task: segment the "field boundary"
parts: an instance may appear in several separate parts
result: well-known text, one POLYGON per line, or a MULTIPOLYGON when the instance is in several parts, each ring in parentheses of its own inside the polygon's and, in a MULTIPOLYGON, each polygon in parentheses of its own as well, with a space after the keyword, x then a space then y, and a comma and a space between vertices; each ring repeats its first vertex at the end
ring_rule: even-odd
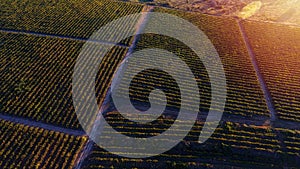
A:
POLYGON ((253 66, 257 76, 259 83, 260 86, 267 104, 271 117, 270 116, 270 121, 273 122, 277 120, 277 116, 275 107, 273 103, 273 100, 270 93, 263 76, 260 71, 255 55, 250 44, 249 40, 247 36, 244 28, 239 19, 238 21, 238 25, 243 39, 252 63, 252 67, 253 66))
MULTIPOLYGON (((110 95, 110 90, 108 90, 106 94, 103 102, 100 107, 100 110, 93 125, 89 138, 79 157, 76 161, 76 163, 74 167, 74 169, 80 169, 83 163, 93 149, 93 145, 94 143, 92 139, 90 137, 94 137, 96 134, 100 134, 95 132, 99 125, 100 127, 102 108, 103 110, 103 106, 105 106, 109 99, 108 99, 110 95)), ((139 19, 136 24, 136 29, 134 38, 132 43, 129 47, 129 49, 126 54, 123 60, 132 54, 133 51, 139 39, 139 35, 142 31, 143 32, 144 27, 147 23, 148 19, 147 20, 148 16, 147 13, 143 13, 141 17, 139 19)), ((143 9, 142 8, 142 12, 149 12, 153 11, 154 7, 145 5, 143 9)))
POLYGON ((42 122, 35 121, 26 119, 22 117, 11 116, 0 114, 0 119, 8 121, 15 123, 21 124, 32 127, 36 127, 51 131, 56 131, 58 132, 67 134, 77 136, 85 136, 86 134, 85 132, 81 130, 77 130, 65 128, 49 124, 42 122))
MULTIPOLYGON (((281 132, 274 129, 276 128, 274 123, 279 121, 278 120, 278 119, 275 106, 271 95, 263 76, 260 71, 258 64, 258 62, 252 49, 251 44, 246 34, 246 32, 242 24, 241 25, 241 20, 237 20, 238 23, 242 37, 246 46, 247 50, 252 62, 252 64, 255 70, 259 83, 260 86, 267 104, 271 117, 270 118, 270 125, 271 129, 275 134, 276 132, 276 136, 279 141, 281 146, 284 153, 286 153, 288 152, 287 147, 284 141, 283 136, 281 132)), ((288 167, 287 162, 284 162, 284 167, 288 167)))
POLYGON ((7 29, 0 28, 0 32, 16 34, 29 35, 40 37, 45 37, 52 38, 63 39, 75 41, 79 41, 84 42, 88 41, 101 44, 117 46, 125 48, 127 48, 130 46, 121 44, 116 44, 113 42, 104 41, 98 40, 89 40, 88 38, 84 38, 76 37, 66 36, 54 34, 40 33, 32 31, 23 31, 19 30, 7 29))

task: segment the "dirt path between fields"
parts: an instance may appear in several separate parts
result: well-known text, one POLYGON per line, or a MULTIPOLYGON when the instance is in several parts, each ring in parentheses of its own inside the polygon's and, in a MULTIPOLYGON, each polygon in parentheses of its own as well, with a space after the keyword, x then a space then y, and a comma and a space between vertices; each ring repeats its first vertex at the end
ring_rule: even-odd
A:
MULTIPOLYGON (((65 39, 69 40, 76 41, 86 42, 88 39, 87 38, 73 37, 60 35, 54 34, 41 33, 30 31, 23 31, 19 30, 5 29, 1 28, 3 29, 0 29, 0 33, 9 33, 16 34, 29 35, 41 37, 48 37, 52 38, 65 39)), ((116 44, 112 42, 97 40, 89 40, 91 42, 103 44, 107 45, 118 46, 126 48, 129 46, 121 44, 116 44)))
POLYGON ((239 21, 238 23, 240 30, 242 36, 249 55, 251 59, 252 64, 256 73, 259 83, 264 95, 265 101, 266 99, 267 106, 271 115, 270 121, 274 121, 277 120, 276 112, 271 95, 268 89, 265 81, 259 69, 255 55, 256 54, 254 54, 247 36, 243 27, 241 23, 239 21))
POLYGON ((85 134, 85 132, 81 130, 76 130, 60 127, 49 124, 44 123, 26 119, 21 117, 11 116, 4 115, 0 114, 0 119, 6 120, 12 122, 21 124, 29 126, 34 127, 42 128, 48 130, 55 131, 68 134, 70 135, 79 136, 84 136, 85 134))
MULTIPOLYGON (((107 103, 105 102, 109 102, 109 100, 110 93, 109 89, 104 100, 102 104, 98 115, 93 126, 93 128, 90 135, 89 134, 89 139, 84 148, 82 152, 79 156, 80 157, 76 160, 76 164, 74 168, 75 169, 80 169, 84 161, 88 156, 92 150, 94 143, 92 139, 93 137, 100 134, 98 130, 98 129, 102 127, 98 127, 101 126, 102 116, 101 114, 103 109, 106 109, 102 107, 105 107, 107 103)), ((139 39, 139 35, 138 34, 142 33, 148 20, 148 16, 147 13, 143 13, 139 20, 138 21, 135 27, 136 27, 135 35, 132 43, 124 59, 132 54, 139 39)), ((153 9, 153 7, 149 6, 145 6, 142 12, 151 12, 153 9)))

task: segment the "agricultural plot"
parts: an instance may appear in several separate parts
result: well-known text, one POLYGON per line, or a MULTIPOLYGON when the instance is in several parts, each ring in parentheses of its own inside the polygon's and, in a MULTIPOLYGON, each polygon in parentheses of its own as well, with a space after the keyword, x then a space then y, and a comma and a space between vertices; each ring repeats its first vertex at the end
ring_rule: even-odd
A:
MULTIPOLYGON (((28 35, 1 33, 1 45, 0 64, 3 65, 0 69, 1 91, 0 103, 1 114, 22 117, 32 120, 60 126, 75 129, 81 128, 78 122, 75 112, 72 100, 72 77, 76 60, 79 54, 81 48, 84 42, 57 38, 39 37, 28 35)), ((127 49, 115 46, 104 58, 99 67, 99 71, 96 77, 96 84, 95 88, 98 102, 101 103, 110 84, 111 78, 117 65, 126 54, 127 49)), ((84 109, 87 107, 80 106, 84 109)), ((80 89, 84 90, 84 86, 80 89)))
MULTIPOLYGON (((297 163, 294 162, 300 156, 294 152, 297 150, 297 144, 295 140, 299 139, 299 133, 291 135, 288 137, 291 142, 290 148, 286 151, 281 144, 275 131, 269 128, 230 122, 224 122, 219 126, 211 137, 203 144, 196 142, 199 132, 201 129, 200 124, 196 124, 184 140, 170 150, 160 155, 154 157, 142 159, 138 158, 125 158, 114 155, 96 145, 95 144, 91 153, 83 163, 82 168, 151 168, 169 168, 173 167, 184 168, 217 168, 226 166, 265 168, 282 168, 282 166, 296 167, 297 163)), ((145 133, 151 134, 152 136, 158 134, 163 126, 164 128, 166 123, 160 125, 162 126, 156 125, 156 130, 151 130, 147 127, 137 130, 135 125, 131 122, 125 122, 125 126, 123 120, 116 118, 116 112, 109 112, 106 118, 109 123, 118 131, 128 135, 141 137, 145 133)), ((170 135, 168 140, 163 140, 167 142, 172 140, 172 135, 170 135)), ((114 149, 125 149, 127 147, 114 147, 114 149)))
MULTIPOLYGON (((203 145, 197 142, 203 123, 197 120, 193 128, 183 141, 170 150, 160 155, 154 157, 143 159, 139 158, 131 159, 117 156, 95 145, 91 153, 83 163, 83 168, 177 168, 224 168, 222 167, 267 168, 298 167, 299 158, 299 144, 297 144, 299 137, 298 131, 292 131, 287 129, 279 128, 272 129, 270 126, 259 126, 242 124, 243 118, 251 119, 258 116, 266 119, 270 116, 257 78, 253 67, 237 25, 234 20, 227 19, 225 20, 193 13, 181 14, 181 12, 169 10, 157 7, 154 11, 174 13, 188 19, 203 30, 208 36, 217 49, 223 62, 227 80, 228 88, 227 100, 225 110, 225 116, 230 117, 234 115, 240 117, 241 123, 231 122, 222 122, 211 137, 203 145), (218 37, 224 37, 225 34, 229 36, 223 39, 218 39, 218 37), (211 20, 215 21, 213 25, 208 24, 211 20), (225 29, 225 25, 229 25, 225 29)), ((149 93, 155 88, 160 88, 165 92, 167 100, 167 107, 172 111, 176 111, 180 105, 180 99, 175 99, 180 96, 180 92, 195 92, 187 90, 178 92, 178 86, 174 84, 174 80, 165 73, 159 70, 147 69, 141 73, 137 74, 131 82, 129 90, 130 98, 134 106, 138 109, 143 110, 149 108, 149 93)), ((200 112, 207 112, 211 95, 209 94, 210 88, 207 73, 200 62, 196 58, 194 53, 178 40, 160 35, 150 34, 143 34, 140 38, 135 49, 137 51, 147 48, 158 48, 165 49, 174 53, 184 60, 194 73, 199 87, 199 91, 201 99, 200 108, 200 112)), ((135 121, 134 117, 130 117, 129 120, 120 115, 119 112, 105 112, 105 119, 114 129, 123 134, 132 137, 136 137, 147 138, 161 134, 174 124, 174 118, 168 114, 162 115, 155 121, 141 125, 135 121)), ((147 57, 141 58, 140 64, 136 65, 136 71, 148 66, 147 57)), ((129 147, 111 147, 115 150, 122 150, 129 147)), ((173 141, 176 136, 168 135, 169 141, 173 141)), ((122 92, 128 90, 128 86, 121 86, 122 92)), ((169 60, 165 60, 162 56, 159 61, 165 62, 168 65, 169 60)), ((154 103, 159 103, 163 98, 157 97, 154 103)), ((178 64, 178 73, 182 68, 178 64)), ((116 109, 114 107, 108 111, 116 109)))
POLYGON ((300 122, 300 58, 299 60, 300 52, 300 29, 297 27, 290 27, 281 25, 277 25, 269 23, 249 22, 243 22, 243 25, 253 50, 261 72, 272 97, 276 112, 279 119, 300 122))
POLYGON ((0 149, 0 168, 5 168, 72 168, 74 165, 77 157, 87 140, 86 137, 75 136, 57 132, 47 130, 40 128, 36 128, 32 127, 1 120, 0 123, 1 148, 0 149))
MULTIPOLYGON (((154 12, 161 12, 173 14, 188 20, 195 25, 197 25, 208 37, 212 42, 219 54, 223 65, 227 82, 227 97, 225 109, 225 115, 231 116, 233 115, 242 116, 250 118, 258 117, 265 119, 270 116, 256 75, 239 30, 238 24, 234 19, 226 18, 227 19, 192 13, 185 13, 180 11, 170 10, 162 8, 155 8, 154 12)), ((158 48, 167 50, 179 56, 189 67, 195 76, 198 86, 201 99, 200 108, 205 112, 209 108, 210 100, 210 94, 211 90, 208 75, 202 63, 193 52, 184 44, 173 38, 167 37, 161 35, 145 34, 141 36, 136 48, 136 51, 147 48, 158 48)), ((142 101, 146 99, 141 97, 147 95, 147 91, 141 88, 143 87, 141 86, 155 84, 160 87, 164 82, 174 90, 174 85, 170 84, 173 83, 164 75, 149 71, 144 73, 144 75, 132 81, 132 89, 135 89, 136 100, 142 101)), ((135 67, 139 68, 147 67, 147 58, 144 57, 140 64, 135 67)), ((168 64, 169 60, 165 59, 161 56, 160 61, 168 64)), ((179 73, 184 69, 178 65, 177 69, 179 73)), ((186 90, 181 92, 192 93, 197 91, 186 90)), ((174 98, 177 93, 172 93, 169 98, 174 98)), ((171 107, 176 107, 176 99, 173 104, 171 107)), ((156 102, 160 102, 161 98, 158 98, 156 102)), ((186 82, 187 86, 191 85, 186 82)), ((190 105, 188 106, 192 107, 195 105, 190 105)), ((124 92, 126 89, 124 85, 124 92)))
MULTIPOLYGON (((111 0, 96 0, 88 1, 90 0, 68 1, 68 0, 48 2, 48 1, 41 0, 33 1, 27 0, 22 2, 8 1, 3 1, 0 7, 1 11, 0 22, 0 29, 19 31, 27 31, 48 34, 54 34, 60 36, 64 36, 88 39, 94 31, 96 31, 106 24, 120 17, 136 13, 141 12, 143 5, 134 4, 118 2, 115 2, 111 0)), ((131 43, 129 38, 127 41, 122 41, 122 43, 127 44, 131 43)))
MULTIPOLYGON (((297 168, 300 164, 300 131, 277 127, 273 125, 259 125, 269 121, 270 114, 237 21, 232 18, 222 18, 155 7, 154 12, 170 13, 188 20, 204 32, 212 42, 218 52, 225 71, 227 86, 226 104, 223 118, 210 138, 201 145, 198 141, 203 122, 212 104, 211 85, 208 73, 202 62, 188 46, 174 38, 153 34, 144 34, 139 37, 134 50, 137 52, 147 48, 155 48, 164 49, 177 55, 191 69, 199 91, 195 91, 190 85, 182 65, 176 65, 173 73, 182 75, 181 81, 188 88, 180 89, 174 78, 164 71, 153 69, 146 69, 149 65, 149 58, 142 56, 140 61, 131 71, 145 69, 134 76, 130 83, 129 92, 130 101, 137 110, 145 110, 149 109, 152 103, 160 104, 164 103, 163 95, 155 95, 154 100, 149 100, 150 93, 157 88, 163 91, 167 100, 166 109, 156 120, 143 124, 136 122, 136 116, 124 117, 118 112, 110 94, 104 105, 104 100, 109 89, 113 88, 112 79, 116 69, 124 59, 132 42, 133 36, 123 40, 117 45, 112 47, 111 41, 116 38, 117 30, 105 36, 106 41, 93 41, 94 44, 111 46, 111 50, 104 56, 96 74, 94 90, 98 105, 102 105, 104 117, 110 126, 121 134, 131 137, 147 138, 160 135, 174 125, 176 131, 159 141, 174 142, 179 134, 184 133, 181 127, 190 125, 190 121, 180 120, 180 125, 174 123, 181 106, 181 94, 186 93, 189 99, 184 111, 194 110, 196 105, 191 103, 196 93, 200 98, 198 118, 185 138, 174 147, 165 153, 150 158, 127 158, 115 155, 94 144, 90 152, 86 146, 89 138, 77 133, 83 133, 73 106, 72 94, 72 77, 77 59, 86 41, 93 32, 113 20, 127 15, 143 11, 143 5, 106 0, 88 0, 47 2, 43 0, 31 1, 27 0, 22 2, 7 1, 0 4, 0 115, 15 121, 0 120, 0 136, 2 141, 0 145, 0 168, 72 168, 80 163, 82 168, 229 168, 237 167, 244 168, 297 168), (17 119, 27 121, 26 125, 20 124, 17 119), (33 127, 35 125, 48 126, 44 128, 33 127), (32 121, 33 126, 27 126, 32 121)), ((300 88, 299 63, 300 47, 294 44, 300 44, 300 32, 298 28, 276 26, 269 24, 242 22, 247 34, 262 73, 272 96, 278 117, 285 120, 299 121, 300 104, 299 95, 300 88)), ((89 86, 79 86, 79 93, 83 96, 76 108, 88 113, 80 119, 90 119, 89 93, 86 89, 93 85, 82 83, 89 86)), ((122 150, 123 156, 135 149, 128 144, 124 146, 111 146, 111 150, 122 150)), ((92 134, 92 138, 103 135, 110 136, 105 129, 92 134)), ((123 96, 128 89, 128 85, 120 85, 121 91, 117 96, 123 96)), ((159 61, 168 67, 172 61, 160 56, 159 61)), ((92 66, 83 57, 81 66, 87 70, 92 66)), ((89 49, 91 53, 103 54, 96 45, 89 49)), ((210 129, 215 130, 212 120, 206 123, 210 129)), ((106 137, 107 141, 114 143, 113 139, 106 137)), ((153 117, 143 117, 147 121, 153 117)), ((90 72, 81 73, 81 77, 90 72)), ((128 143, 126 139, 120 141, 128 143)))
POLYGON ((276 128, 276 130, 282 134, 282 137, 283 143, 286 149, 286 154, 285 158, 286 160, 287 166, 299 166, 300 164, 300 146, 299 142, 300 138, 300 131, 298 130, 293 130, 281 128, 276 128))

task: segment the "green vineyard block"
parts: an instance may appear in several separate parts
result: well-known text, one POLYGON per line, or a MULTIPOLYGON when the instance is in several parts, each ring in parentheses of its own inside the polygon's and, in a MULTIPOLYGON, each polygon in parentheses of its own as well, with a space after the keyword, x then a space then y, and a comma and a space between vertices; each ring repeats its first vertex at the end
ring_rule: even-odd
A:
MULTIPOLYGON (((1 4, 0 29, 25 32, 32 32, 77 38, 88 39, 92 34, 103 26, 116 19, 127 15, 137 13, 142 11, 144 5, 132 4, 128 3, 116 2, 109 0, 91 0, 68 1, 67 0, 48 2, 49 1, 40 0, 34 1, 26 0, 19 3, 12 1, 3 1, 1 4)), ((128 39, 122 42, 128 45, 130 43, 130 39, 128 39)))
MULTIPOLYGON (((153 12, 161 12, 175 15, 186 19, 195 25, 206 34, 213 44, 218 52, 224 68, 227 85, 227 95, 224 116, 243 116, 246 118, 254 119, 254 117, 258 117, 262 120, 266 119, 270 116, 260 85, 244 42, 242 37, 240 31, 237 21, 232 18, 223 18, 205 15, 197 13, 192 13, 156 7, 153 12)), ((141 50, 145 48, 159 48, 167 50, 175 54, 185 61, 194 74, 198 84, 201 102, 200 107, 203 111, 207 111, 210 98, 210 88, 208 75, 202 63, 198 59, 196 55, 183 43, 173 38, 152 34, 143 34, 137 44, 136 50, 141 50)), ((155 83, 159 83, 164 77, 160 75, 152 75, 155 83)), ((136 66, 143 67, 147 67, 147 58, 143 58, 146 61, 136 66)), ((180 92, 194 93, 198 91, 187 90, 180 92)), ((143 82, 141 78, 139 82, 135 82, 137 89, 139 84, 143 82)), ((178 74, 181 70, 181 67, 177 66, 178 74)), ((142 94, 143 90, 139 90, 136 94, 142 94)), ((183 76, 181 80, 185 81, 183 76)), ((186 86, 190 86, 187 82, 186 86)), ((188 105, 192 107, 196 105, 188 105)), ((168 60, 163 61, 168 63, 168 60)))
MULTIPOLYGON (((2 48, 5 49, 0 55, 0 62, 3 66, 0 68, 1 94, 0 101, 1 105, 1 114, 22 117, 32 120, 60 126, 75 129, 81 128, 76 116, 72 100, 72 77, 75 64, 81 48, 84 42, 65 39, 40 37, 30 35, 8 34, 2 33, 3 44, 2 48)), ((99 71, 96 77, 96 85, 95 87, 98 103, 102 103, 108 88, 115 69, 126 54, 127 49, 121 47, 115 46, 106 55, 99 66, 99 71)), ((81 107, 79 108, 87 109, 87 107, 81 107)), ((80 89, 84 90, 84 86, 80 89)))
POLYGON ((285 25, 248 21, 243 23, 244 27, 258 64, 260 70, 272 97, 278 118, 284 120, 300 122, 300 50, 300 28, 285 25))
MULTIPOLYGON (((226 166, 248 168, 246 167, 259 168, 275 168, 279 166, 283 166, 284 161, 282 159, 285 155, 276 134, 272 129, 265 127, 241 124, 240 123, 224 122, 216 129, 214 133, 205 143, 201 144, 197 143, 197 134, 201 128, 197 125, 192 129, 185 139, 172 149, 164 153, 157 156, 144 159, 138 158, 128 158, 117 156, 99 147, 95 144, 90 154, 83 163, 82 168, 107 168, 111 167, 118 168, 168 168, 172 167, 185 168, 203 168, 206 166, 210 166, 214 168, 218 168, 226 166)), ((123 128, 120 130, 127 130, 130 135, 140 135, 140 131, 144 133, 154 132, 146 128, 141 129, 137 131, 127 123, 127 128, 123 128)), ((286 160, 294 161, 293 160, 295 156, 289 155, 286 160)), ((171 135, 170 135, 168 140, 164 140, 165 142, 173 140, 171 135)), ((126 149, 126 147, 113 147, 116 149, 126 149)), ((296 150, 295 143, 293 143, 294 145, 293 149, 296 150)))
POLYGON ((1 157, 0 166, 2 168, 52 168, 71 169, 75 164, 77 158, 82 149, 87 141, 87 137, 83 136, 75 136, 43 129, 41 128, 37 128, 24 125, 1 120, 0 123, 1 128, 0 133, 1 140, 0 159, 1 157))

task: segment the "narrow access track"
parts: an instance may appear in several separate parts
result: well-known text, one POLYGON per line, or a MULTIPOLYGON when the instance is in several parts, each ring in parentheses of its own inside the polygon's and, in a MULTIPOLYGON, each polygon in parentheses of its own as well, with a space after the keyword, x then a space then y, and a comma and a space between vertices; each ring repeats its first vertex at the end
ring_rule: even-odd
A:
POLYGON ((0 29, 0 34, 1 32, 4 33, 21 34, 24 35, 31 35, 41 37, 47 37, 54 38, 65 39, 69 40, 85 42, 88 41, 96 43, 104 44, 109 45, 117 46, 127 48, 129 47, 126 45, 120 44, 116 44, 112 42, 97 40, 90 40, 86 38, 75 37, 59 35, 55 34, 40 33, 38 32, 18 30, 8 29, 0 29))
MULTIPOLYGON (((102 115, 101 115, 103 107, 104 106, 105 108, 105 102, 107 102, 110 94, 110 93, 109 89, 106 94, 105 98, 101 106, 100 110, 94 123, 93 128, 90 135, 88 140, 83 150, 76 161, 76 163, 74 167, 74 169, 80 169, 84 161, 88 156, 92 150, 94 143, 91 137, 93 137, 97 134, 97 129, 101 124, 100 125, 102 115)), ((152 12, 154 7, 150 6, 144 6, 142 12, 145 12, 145 13, 142 14, 135 27, 136 27, 135 35, 132 43, 130 46, 124 59, 132 54, 133 51, 139 39, 139 35, 143 30, 148 20, 147 14, 146 12, 152 12)))
POLYGON ((85 132, 81 130, 77 130, 65 128, 49 124, 43 123, 44 122, 39 122, 32 120, 27 119, 20 117, 4 115, 0 114, 0 119, 12 122, 29 126, 34 127, 42 128, 48 130, 55 131, 71 135, 78 136, 85 136, 86 134, 85 132))
POLYGON ((264 79, 262 74, 261 73, 258 65, 257 60, 251 46, 248 38, 245 32, 245 30, 243 26, 239 20, 238 23, 240 30, 242 36, 249 55, 251 59, 251 61, 255 71, 258 78, 259 83, 263 92, 265 100, 266 100, 267 106, 271 114, 270 121, 273 122, 277 120, 276 112, 271 95, 264 79))

